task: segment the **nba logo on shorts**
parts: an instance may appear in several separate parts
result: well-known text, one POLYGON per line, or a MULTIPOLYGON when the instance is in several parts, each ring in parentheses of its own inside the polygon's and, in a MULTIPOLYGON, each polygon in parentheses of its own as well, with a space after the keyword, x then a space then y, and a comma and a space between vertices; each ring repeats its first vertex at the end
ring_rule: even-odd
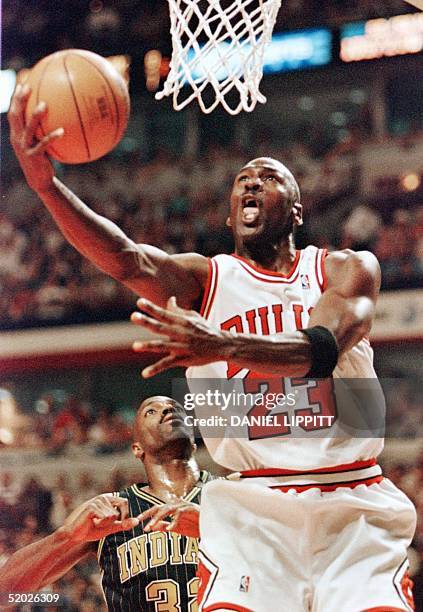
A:
POLYGON ((303 274, 300 278, 301 278, 302 289, 310 289, 310 283, 309 278, 307 274, 303 274))
POLYGON ((248 576, 241 576, 240 582, 239 591, 243 592, 247 592, 249 591, 250 577, 248 576))

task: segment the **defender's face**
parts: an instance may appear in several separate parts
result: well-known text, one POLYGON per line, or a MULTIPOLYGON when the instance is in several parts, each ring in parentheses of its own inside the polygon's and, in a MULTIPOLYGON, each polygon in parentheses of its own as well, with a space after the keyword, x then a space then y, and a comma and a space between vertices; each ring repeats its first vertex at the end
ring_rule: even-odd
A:
POLYGON ((288 235, 292 230, 293 220, 293 209, 296 202, 295 180, 287 168, 280 163, 270 158, 260 158, 250 162, 244 166, 235 178, 230 201, 230 216, 227 223, 232 229, 236 242, 246 242, 261 237, 273 240, 288 235))
POLYGON ((168 446, 174 441, 179 440, 191 441, 191 431, 185 423, 184 418, 186 414, 181 405, 171 398, 163 396, 155 396, 144 401, 137 414, 134 430, 134 443, 138 443, 142 447, 143 451, 157 451, 168 446))

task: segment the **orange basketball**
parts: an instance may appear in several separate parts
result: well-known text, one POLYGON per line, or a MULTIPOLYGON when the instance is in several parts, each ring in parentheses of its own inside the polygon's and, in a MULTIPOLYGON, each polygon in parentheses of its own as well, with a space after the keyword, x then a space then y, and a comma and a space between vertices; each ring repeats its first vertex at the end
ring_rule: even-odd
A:
POLYGON ((99 158, 112 150, 122 137, 127 125, 130 105, 127 84, 113 65, 105 58, 86 50, 69 49, 51 54, 40 61, 32 68, 26 81, 31 88, 31 93, 27 107, 27 121, 37 104, 44 100, 48 106, 48 112, 36 134, 39 139, 56 128, 64 127, 64 136, 52 143, 48 150, 49 155, 61 162, 72 164, 89 162, 99 158))

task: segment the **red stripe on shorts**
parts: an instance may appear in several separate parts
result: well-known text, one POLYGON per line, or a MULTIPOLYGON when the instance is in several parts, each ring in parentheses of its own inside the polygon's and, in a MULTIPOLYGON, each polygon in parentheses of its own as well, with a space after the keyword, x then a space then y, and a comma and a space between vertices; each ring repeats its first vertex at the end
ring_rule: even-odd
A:
POLYGON ((374 607, 365 609, 361 612, 406 612, 408 611, 404 608, 400 608, 387 606, 382 606, 378 607, 374 607))
POLYGON ((308 474, 330 474, 334 473, 364 469, 376 465, 376 458, 363 461, 357 461, 352 463, 329 467, 320 468, 313 470, 297 470, 274 468, 251 470, 240 471, 243 478, 280 476, 299 475, 304 476, 308 474))
POLYGON ((320 484, 316 483, 312 484, 301 485, 291 484, 293 485, 272 486, 268 487, 274 490, 278 490, 285 493, 290 490, 294 490, 300 493, 313 488, 317 488, 323 492, 329 492, 334 491, 338 488, 348 488, 353 489, 360 485, 370 486, 370 485, 379 483, 385 478, 381 475, 371 478, 347 482, 340 482, 328 484, 320 484))
POLYGON ((250 609, 236 604, 225 602, 219 602, 207 607, 203 608, 203 612, 214 612, 222 610, 226 611, 227 610, 235 611, 240 612, 254 612, 250 609))

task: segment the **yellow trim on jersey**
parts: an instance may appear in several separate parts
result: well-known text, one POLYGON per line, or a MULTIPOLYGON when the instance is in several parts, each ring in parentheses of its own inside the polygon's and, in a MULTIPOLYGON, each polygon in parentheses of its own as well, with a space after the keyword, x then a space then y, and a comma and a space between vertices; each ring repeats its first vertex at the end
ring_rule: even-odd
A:
POLYGON ((156 505, 160 505, 166 503, 146 491, 145 491, 141 489, 135 484, 133 484, 130 488, 133 492, 133 493, 139 497, 156 505))
POLYGON ((104 570, 100 570, 100 586, 103 598, 106 605, 107 606, 108 604, 105 591, 103 587, 103 584, 104 570))
MULTIPOLYGON (((98 541, 97 550, 97 560, 99 563, 102 550, 105 540, 106 536, 105 536, 98 541)), ((118 497, 119 496, 119 492, 112 492, 112 495, 116 497, 118 497)))
MULTIPOLYGON (((166 503, 162 500, 140 488, 135 484, 129 487, 133 492, 137 496, 155 505, 162 505, 166 503)), ((185 495, 182 499, 189 502, 198 494, 202 487, 197 485, 192 488, 192 490, 185 495)), ((99 563, 100 559, 104 543, 107 536, 100 539, 98 543, 97 550, 97 559, 99 563)), ((199 483, 204 484, 210 476, 208 472, 204 470, 200 471, 199 483)), ((114 492, 112 493, 115 497, 119 496, 119 492, 114 492)))
POLYGON ((100 559, 102 551, 103 546, 105 541, 105 537, 104 537, 99 540, 97 550, 97 559, 99 563, 100 559))

